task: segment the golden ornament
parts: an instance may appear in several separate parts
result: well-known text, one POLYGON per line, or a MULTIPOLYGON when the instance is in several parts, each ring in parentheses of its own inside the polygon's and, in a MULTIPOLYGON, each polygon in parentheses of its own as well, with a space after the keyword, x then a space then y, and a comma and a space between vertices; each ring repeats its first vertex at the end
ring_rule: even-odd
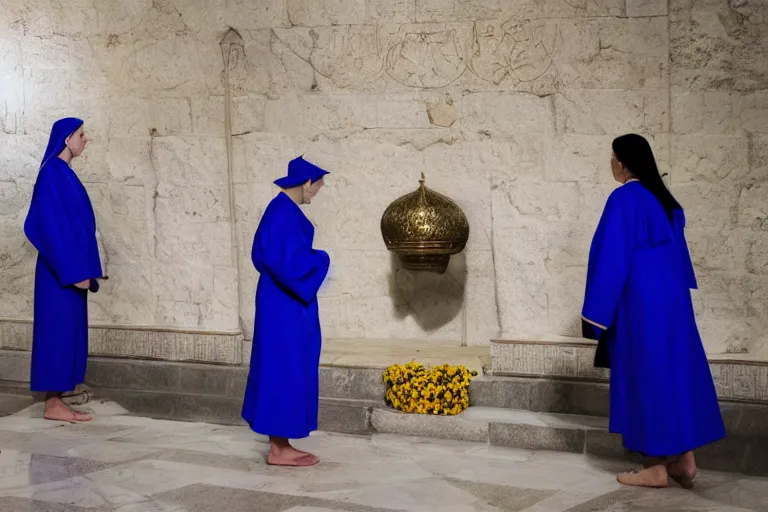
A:
POLYGON ((424 173, 422 173, 418 190, 398 198, 387 207, 381 218, 381 232, 388 250, 397 253, 404 267, 409 270, 434 272, 442 275, 446 270, 451 256, 460 252, 465 248, 469 234, 469 226, 466 216, 459 206, 451 199, 426 187, 424 173))

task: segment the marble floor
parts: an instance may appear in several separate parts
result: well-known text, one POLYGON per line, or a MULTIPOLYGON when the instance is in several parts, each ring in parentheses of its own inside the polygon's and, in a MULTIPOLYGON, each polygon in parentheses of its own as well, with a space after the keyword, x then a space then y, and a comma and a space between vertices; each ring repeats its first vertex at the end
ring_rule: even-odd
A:
POLYGON ((0 420, 0 512, 118 511, 123 512, 290 512, 379 512, 402 511, 478 512, 505 511, 552 512, 728 511, 768 510, 768 480, 720 473, 703 473, 695 492, 674 488, 655 490, 623 488, 614 481, 614 472, 626 468, 626 464, 590 459, 578 455, 510 450, 474 444, 380 435, 365 437, 319 433, 297 444, 318 454, 324 461, 314 468, 293 469, 269 467, 263 461, 267 444, 245 427, 226 427, 207 424, 164 421, 129 416, 117 404, 97 402, 88 405, 98 418, 90 424, 64 425, 41 420, 40 403, 0 420))

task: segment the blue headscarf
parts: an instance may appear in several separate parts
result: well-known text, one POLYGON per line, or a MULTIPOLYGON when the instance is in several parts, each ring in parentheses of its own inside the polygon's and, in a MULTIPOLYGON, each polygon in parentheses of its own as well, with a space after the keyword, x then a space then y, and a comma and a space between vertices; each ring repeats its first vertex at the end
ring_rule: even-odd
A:
POLYGON ((66 146, 66 139, 81 127, 85 123, 81 119, 69 117, 58 120, 53 125, 48 144, 40 167, 42 168, 49 159, 58 155, 63 151, 66 146))
POLYGON ((289 162, 287 176, 275 180, 274 184, 284 189, 298 186, 303 184, 309 180, 313 183, 331 173, 303 159, 303 155, 289 162))

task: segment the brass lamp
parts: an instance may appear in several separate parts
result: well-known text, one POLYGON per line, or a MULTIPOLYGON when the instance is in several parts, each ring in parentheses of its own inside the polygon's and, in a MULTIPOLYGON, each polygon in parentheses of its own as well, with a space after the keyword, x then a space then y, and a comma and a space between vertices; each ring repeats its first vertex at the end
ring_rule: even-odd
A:
POLYGON ((460 252, 465 248, 469 234, 469 225, 466 217, 461 209, 453 200, 426 187, 424 173, 422 173, 418 190, 398 198, 387 207, 381 218, 381 232, 388 250, 396 252, 405 269, 417 271, 426 271, 442 274, 446 271, 451 256, 460 252))

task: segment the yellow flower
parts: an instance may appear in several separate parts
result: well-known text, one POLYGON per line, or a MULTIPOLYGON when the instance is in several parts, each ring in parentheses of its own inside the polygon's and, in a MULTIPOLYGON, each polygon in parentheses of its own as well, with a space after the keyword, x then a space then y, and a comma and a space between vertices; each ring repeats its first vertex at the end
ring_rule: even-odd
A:
POLYGON ((403 365, 393 365, 382 372, 382 380, 386 384, 385 401, 388 405, 398 410, 408 413, 430 414, 435 415, 452 415, 459 414, 469 406, 469 386, 471 379, 477 372, 469 371, 463 366, 438 365, 429 370, 415 361, 411 361, 403 365))

